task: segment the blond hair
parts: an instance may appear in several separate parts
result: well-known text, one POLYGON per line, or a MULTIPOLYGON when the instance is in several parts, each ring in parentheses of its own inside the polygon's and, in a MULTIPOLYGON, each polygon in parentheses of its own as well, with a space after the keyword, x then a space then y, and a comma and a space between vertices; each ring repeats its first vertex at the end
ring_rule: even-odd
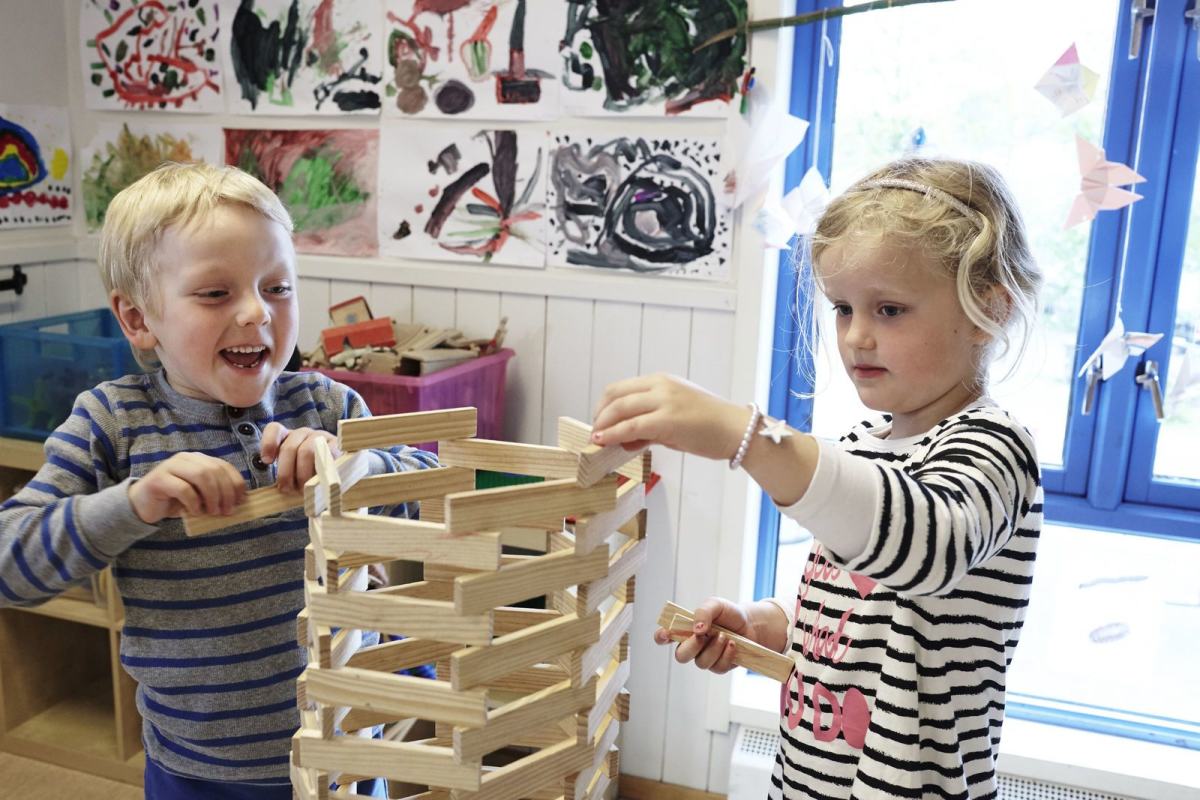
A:
POLYGON ((891 246, 917 249, 956 281, 957 296, 967 318, 990 337, 990 345, 982 351, 976 379, 982 389, 988 362, 1009 352, 1017 342, 1015 363, 1025 350, 1036 319, 1042 277, 1031 252, 1020 212, 1004 179, 994 168, 981 163, 947 159, 905 158, 893 162, 869 174, 830 203, 811 238, 811 265, 833 246, 851 243, 855 247, 891 246))
POLYGON ((158 299, 153 280, 157 267, 155 253, 165 231, 175 225, 186 227, 202 219, 222 204, 238 204, 254 210, 292 232, 293 224, 289 214, 277 196, 258 179, 232 166, 216 166, 201 162, 189 163, 166 162, 118 193, 108 207, 100 236, 98 262, 102 280, 107 292, 119 291, 141 310, 158 311, 158 299))

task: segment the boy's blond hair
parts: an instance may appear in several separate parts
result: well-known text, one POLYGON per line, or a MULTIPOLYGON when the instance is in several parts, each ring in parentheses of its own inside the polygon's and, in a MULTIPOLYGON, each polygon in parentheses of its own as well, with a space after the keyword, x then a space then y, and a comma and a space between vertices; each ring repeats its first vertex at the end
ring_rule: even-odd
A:
POLYGON ((106 291, 118 290, 143 311, 158 312, 159 299, 153 280, 157 266, 155 254, 163 233, 173 225, 187 226, 202 219, 222 204, 241 204, 284 226, 289 235, 293 229, 291 217, 277 196, 258 179, 232 166, 216 166, 201 162, 189 163, 166 162, 118 193, 108 207, 100 236, 98 264, 106 291))
POLYGON ((811 253, 814 265, 831 246, 852 242, 854 246, 875 247, 886 244, 902 248, 917 248, 956 280, 958 298, 967 317, 1003 349, 987 348, 979 368, 978 382, 985 383, 987 362, 1008 352, 1014 345, 1013 329, 1020 330, 1016 341, 1018 357, 1025 349, 1036 318, 1042 276, 1030 249, 1020 212, 1004 179, 993 167, 975 162, 947 159, 906 158, 894 161, 865 177, 833 201, 825 211, 812 238, 811 253))

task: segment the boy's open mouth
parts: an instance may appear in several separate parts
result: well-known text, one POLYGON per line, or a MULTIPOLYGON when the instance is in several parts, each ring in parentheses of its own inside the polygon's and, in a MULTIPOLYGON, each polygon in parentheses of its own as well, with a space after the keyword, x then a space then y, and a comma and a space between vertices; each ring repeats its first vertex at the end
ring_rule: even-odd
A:
POLYGON ((235 367, 245 369, 252 369, 258 366, 266 357, 269 351, 265 346, 258 345, 240 346, 223 349, 220 353, 225 360, 235 367))

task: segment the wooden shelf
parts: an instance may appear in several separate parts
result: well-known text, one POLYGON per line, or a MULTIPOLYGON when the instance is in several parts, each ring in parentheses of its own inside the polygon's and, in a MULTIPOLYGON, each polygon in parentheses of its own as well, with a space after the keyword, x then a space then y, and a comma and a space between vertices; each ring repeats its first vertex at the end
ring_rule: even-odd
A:
POLYGON ((113 697, 111 681, 103 678, 82 687, 79 692, 62 700, 8 732, 2 739, 2 750, 140 786, 144 767, 144 753, 125 761, 120 760, 118 753, 117 731, 113 723, 113 697))
POLYGON ((107 629, 120 630, 123 624, 123 618, 110 619, 108 611, 90 602, 58 596, 41 605, 16 609, 24 612, 56 618, 107 629))
POLYGON ((19 439, 0 437, 0 466, 36 472, 44 462, 44 442, 19 439))

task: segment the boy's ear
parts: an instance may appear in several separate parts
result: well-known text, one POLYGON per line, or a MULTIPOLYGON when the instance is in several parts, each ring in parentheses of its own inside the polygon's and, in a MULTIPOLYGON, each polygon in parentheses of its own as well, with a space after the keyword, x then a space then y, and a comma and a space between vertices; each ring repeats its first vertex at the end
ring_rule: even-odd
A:
POLYGON ((158 342, 157 338, 147 325, 144 312, 128 298, 117 290, 113 290, 110 295, 110 306, 120 325, 125 336, 137 350, 153 351, 158 342))

